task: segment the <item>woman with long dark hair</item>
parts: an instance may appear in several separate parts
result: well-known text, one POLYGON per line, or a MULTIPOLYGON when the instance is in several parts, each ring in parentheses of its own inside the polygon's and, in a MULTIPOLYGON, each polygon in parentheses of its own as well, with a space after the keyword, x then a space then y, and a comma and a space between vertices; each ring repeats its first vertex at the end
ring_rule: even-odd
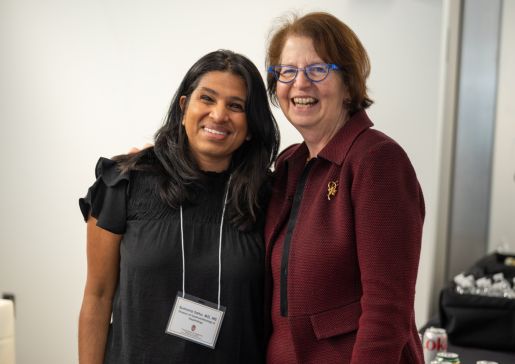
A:
POLYGON ((88 224, 87 242, 88 274, 79 323, 79 355, 81 364, 100 363, 259 363, 264 361, 263 310, 263 283, 264 249, 262 231, 269 168, 277 153, 279 142, 277 125, 268 105, 265 86, 256 67, 244 56, 228 51, 217 51, 205 55, 189 69, 173 98, 165 123, 156 133, 155 146, 135 154, 109 159, 100 158, 96 168, 97 179, 79 205, 88 224))

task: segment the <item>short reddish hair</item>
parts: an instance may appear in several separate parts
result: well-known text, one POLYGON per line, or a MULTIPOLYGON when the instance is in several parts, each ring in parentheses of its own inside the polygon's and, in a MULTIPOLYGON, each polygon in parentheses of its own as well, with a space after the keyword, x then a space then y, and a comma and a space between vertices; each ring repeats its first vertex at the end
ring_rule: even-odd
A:
MULTIPOLYGON (((348 89, 350 100, 346 103, 350 114, 370 106, 374 102, 367 96, 366 80, 370 73, 370 62, 366 51, 356 34, 345 24, 333 15, 323 12, 313 12, 300 17, 294 15, 291 20, 286 20, 278 29, 273 32, 269 41, 266 58, 266 67, 279 64, 283 48, 286 41, 290 36, 302 36, 310 38, 318 55, 326 62, 336 64, 340 67, 343 80, 348 89)), ((278 82, 275 77, 269 73, 267 79, 268 92, 273 104, 277 105, 276 87, 278 82)))

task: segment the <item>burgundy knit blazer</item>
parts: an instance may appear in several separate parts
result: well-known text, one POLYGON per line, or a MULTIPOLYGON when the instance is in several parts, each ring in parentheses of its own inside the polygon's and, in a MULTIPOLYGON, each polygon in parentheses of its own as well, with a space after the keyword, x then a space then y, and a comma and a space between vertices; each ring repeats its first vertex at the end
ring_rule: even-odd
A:
MULTIPOLYGON (((288 316, 296 356, 291 363, 423 364, 422 351, 414 320, 414 297, 420 250, 422 229, 425 212, 423 196, 414 170, 404 150, 393 140, 384 134, 371 128, 372 123, 363 110, 352 116, 320 153, 309 171, 292 236, 288 260, 287 288, 288 316), (336 192, 328 198, 328 185, 331 181, 337 183, 336 192)), ((282 153, 277 162, 274 186, 268 209, 265 229, 268 303, 272 287, 272 279, 277 282, 281 277, 272 276, 270 269, 271 251, 278 236, 287 224, 297 184, 305 166, 308 150, 304 143, 290 147, 282 153)))

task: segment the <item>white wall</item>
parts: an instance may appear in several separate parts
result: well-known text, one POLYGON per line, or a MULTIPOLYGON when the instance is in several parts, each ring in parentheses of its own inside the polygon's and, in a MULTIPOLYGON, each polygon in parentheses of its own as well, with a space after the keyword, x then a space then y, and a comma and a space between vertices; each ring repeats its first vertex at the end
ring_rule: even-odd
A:
POLYGON ((501 33, 497 111, 494 150, 490 220, 489 243, 489 249, 493 250, 500 246, 504 246, 511 252, 515 252, 515 125, 515 105, 513 101, 515 78, 515 1, 503 1, 503 15, 501 33))
MULTIPOLYGON (((17 299, 17 364, 47 363, 64 364, 76 362, 76 341, 77 321, 85 275, 85 229, 76 201, 93 181, 93 168, 99 155, 112 156, 149 141, 160 124, 176 86, 189 66, 204 53, 221 48, 233 49, 250 57, 263 70, 265 41, 274 18, 291 9, 329 11, 348 23, 360 37, 371 57, 372 73, 369 84, 371 97, 377 102, 369 110, 377 128, 387 132, 405 147, 416 169, 426 197, 427 214, 416 300, 417 324, 423 324, 429 315, 436 226, 435 213, 437 204, 440 132, 439 96, 443 46, 442 0, 386 0, 382 1, 318 0, 315 8, 309 0, 260 1, 250 4, 237 0, 202 2, 87 0, 0 0, 0 154, 2 170, 0 181, 0 292, 15 292, 17 299)), ((282 132, 283 147, 301 139, 276 109, 282 132)))

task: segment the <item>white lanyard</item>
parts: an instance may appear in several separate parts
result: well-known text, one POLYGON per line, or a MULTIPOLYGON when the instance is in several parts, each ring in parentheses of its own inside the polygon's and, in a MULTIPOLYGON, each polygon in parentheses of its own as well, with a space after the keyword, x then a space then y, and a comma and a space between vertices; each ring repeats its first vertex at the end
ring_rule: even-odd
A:
MULTIPOLYGON (((222 265, 221 258, 222 238, 223 234, 223 225, 226 205, 227 203, 229 189, 232 175, 230 175, 227 183, 224 200, 220 225, 219 238, 218 264, 218 309, 220 309, 221 278, 221 269, 222 265)), ((182 203, 180 206, 180 216, 181 238, 182 266, 182 297, 185 298, 185 264, 184 243, 183 224, 183 220, 182 203)))

